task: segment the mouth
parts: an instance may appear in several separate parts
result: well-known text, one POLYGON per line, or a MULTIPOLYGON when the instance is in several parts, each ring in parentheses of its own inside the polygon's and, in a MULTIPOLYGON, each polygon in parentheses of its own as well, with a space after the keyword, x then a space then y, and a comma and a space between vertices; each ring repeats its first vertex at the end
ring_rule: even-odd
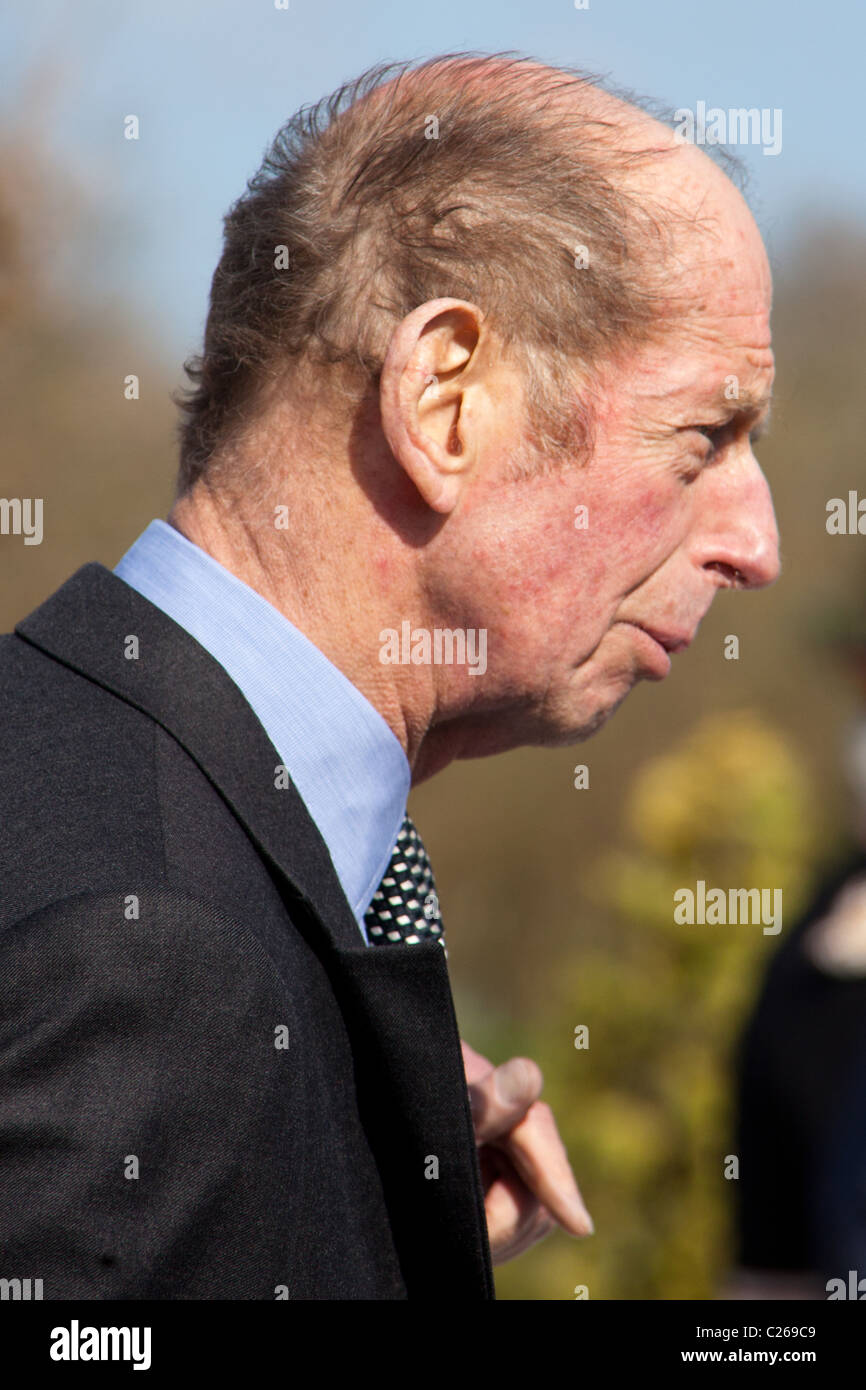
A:
POLYGON ((669 654, 675 654, 688 648, 693 641, 694 633, 685 631, 666 631, 634 622, 631 624, 650 637, 669 654))
POLYGON ((684 650, 691 644, 694 634, 681 631, 666 631, 633 621, 626 622, 639 636, 638 643, 646 668, 645 674, 651 679, 662 680, 671 670, 671 655, 684 650))

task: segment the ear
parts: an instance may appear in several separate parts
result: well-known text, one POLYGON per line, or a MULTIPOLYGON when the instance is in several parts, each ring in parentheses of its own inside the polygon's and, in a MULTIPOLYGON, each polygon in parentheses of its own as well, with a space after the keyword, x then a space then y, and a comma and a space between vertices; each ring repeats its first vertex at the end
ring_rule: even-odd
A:
POLYGON ((403 319, 392 334, 380 378, 380 410, 383 431, 389 447, 429 507, 446 515, 455 507, 476 459, 477 441, 462 414, 465 392, 478 362, 483 316, 477 307, 462 300, 444 298, 426 302, 403 319))

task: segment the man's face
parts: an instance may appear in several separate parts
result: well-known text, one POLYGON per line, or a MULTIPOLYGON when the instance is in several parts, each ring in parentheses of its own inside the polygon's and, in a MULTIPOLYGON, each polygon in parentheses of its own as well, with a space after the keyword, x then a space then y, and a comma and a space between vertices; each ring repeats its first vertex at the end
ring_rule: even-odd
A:
MULTIPOLYGON (((750 215, 738 201, 712 257, 704 250, 688 270, 689 316, 672 329, 664 346, 649 347, 609 370, 600 383, 595 444, 590 461, 533 479, 505 483, 488 472, 471 490, 462 507, 462 555, 451 558, 474 576, 470 608, 474 624, 488 628, 488 672, 479 680, 467 753, 491 752, 524 743, 565 744, 586 736, 602 725, 639 679, 663 680, 673 654, 690 644, 719 587, 763 587, 778 576, 778 537, 770 493, 752 450, 752 438, 766 417, 774 371, 769 328, 771 285, 765 254, 750 215)), ((504 414, 499 448, 514 455, 504 414)))

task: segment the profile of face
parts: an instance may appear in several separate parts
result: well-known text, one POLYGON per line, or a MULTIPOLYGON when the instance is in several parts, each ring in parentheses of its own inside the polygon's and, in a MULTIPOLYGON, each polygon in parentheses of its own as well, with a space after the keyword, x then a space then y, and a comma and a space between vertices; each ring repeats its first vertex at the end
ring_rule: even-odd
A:
POLYGON ((575 742, 598 730, 639 680, 663 680, 675 654, 688 647, 720 587, 759 588, 779 574, 778 535, 769 488, 753 452, 753 442, 767 418, 774 368, 770 339, 771 277, 758 229, 738 192, 713 165, 714 173, 699 170, 718 206, 719 233, 681 251, 688 309, 673 321, 664 342, 632 351, 601 370, 594 395, 595 433, 589 457, 526 478, 508 474, 525 418, 518 376, 488 354, 465 306, 453 305, 409 332, 402 349, 394 342, 390 368, 406 363, 400 419, 397 396, 384 400, 383 419, 391 444, 428 506, 447 519, 425 547, 424 589, 435 612, 452 625, 487 629, 487 670, 481 680, 449 667, 438 673, 440 719, 452 722, 460 756, 475 756, 525 744, 559 745, 575 742), (422 384, 433 374, 439 389, 431 397, 422 384))

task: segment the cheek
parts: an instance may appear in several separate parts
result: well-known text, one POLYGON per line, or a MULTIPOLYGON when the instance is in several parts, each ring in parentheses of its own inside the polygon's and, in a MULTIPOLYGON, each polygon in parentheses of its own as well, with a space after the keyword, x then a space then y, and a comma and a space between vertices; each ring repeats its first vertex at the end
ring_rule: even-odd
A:
POLYGON ((479 547, 474 557, 477 575, 487 574, 489 584, 498 591, 502 615, 529 617, 543 608, 548 626, 560 619, 571 623, 577 615, 603 618, 635 584, 652 572, 676 546, 679 511, 669 488, 663 496, 661 488, 646 485, 613 493, 607 491, 586 500, 563 499, 562 510, 510 533, 509 540, 499 536, 497 545, 479 547))
POLYGON ((635 484, 627 488, 621 488, 614 494, 600 495, 590 513, 586 530, 577 557, 580 566, 599 571, 607 576, 609 591, 619 593, 633 586, 635 580, 650 574, 681 542, 685 530, 686 512, 682 490, 666 482, 635 484))
POLYGON ((655 461, 645 460, 616 477, 616 469, 604 469, 601 476, 571 476, 545 486, 541 497, 527 485, 504 506, 501 494, 483 519, 477 517, 471 548, 460 546, 453 565, 463 571, 473 597, 468 606, 484 612, 486 626, 520 640, 528 649, 543 641, 555 647, 560 637, 580 626, 589 645, 596 642, 624 596, 656 569, 681 541, 684 495, 674 479, 659 475, 655 461))

